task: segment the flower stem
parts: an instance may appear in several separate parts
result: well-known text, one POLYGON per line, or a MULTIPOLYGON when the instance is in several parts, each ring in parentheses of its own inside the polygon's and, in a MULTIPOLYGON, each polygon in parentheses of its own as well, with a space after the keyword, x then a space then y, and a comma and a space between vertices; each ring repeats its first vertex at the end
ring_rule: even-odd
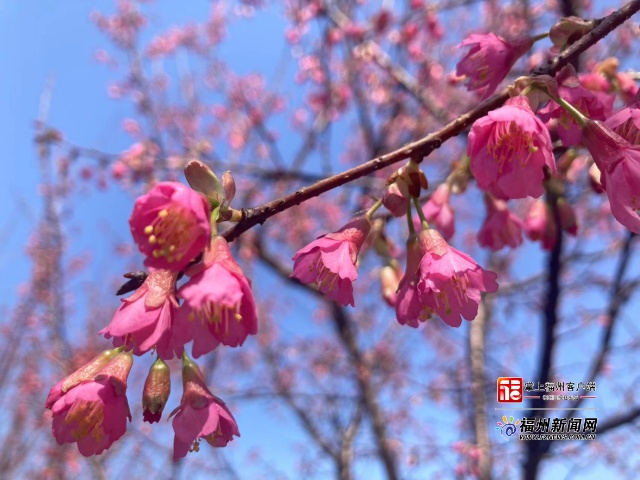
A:
POLYGON ((417 210, 418 215, 421 221, 422 229, 424 230, 429 228, 429 226, 428 222, 420 205, 417 198, 413 198, 413 201, 415 206, 417 210))
POLYGON ((406 215, 410 236, 414 236, 416 235, 415 228, 413 224, 412 214, 411 207, 411 202, 407 202, 407 213, 406 215))
POLYGON ((544 39, 548 37, 550 33, 546 32, 545 33, 541 33, 536 35, 534 35, 531 37, 534 43, 535 42, 536 42, 544 39))
POLYGON ((584 127, 588 118, 584 116, 581 112, 568 102, 560 97, 556 98, 554 97, 550 97, 555 101, 571 115, 581 127, 584 127))
POLYGON ((382 204, 382 199, 378 199, 374 204, 366 213, 365 216, 368 220, 370 220, 372 215, 379 209, 382 204))

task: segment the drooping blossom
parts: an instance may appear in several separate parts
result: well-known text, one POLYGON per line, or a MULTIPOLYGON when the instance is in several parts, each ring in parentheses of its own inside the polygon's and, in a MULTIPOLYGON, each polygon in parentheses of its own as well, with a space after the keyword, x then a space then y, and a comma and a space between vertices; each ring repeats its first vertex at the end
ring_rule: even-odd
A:
POLYGON ((150 423, 159 422, 161 418, 162 412, 170 394, 170 370, 167 364, 159 357, 151 367, 144 384, 142 401, 143 409, 143 421, 150 423))
POLYGON ((396 307, 396 313, 399 323, 417 327, 420 321, 430 318, 433 313, 437 313, 449 326, 458 327, 462 324, 461 317, 471 321, 476 317, 482 292, 496 292, 498 287, 496 281, 497 275, 493 272, 484 270, 469 256, 450 246, 435 229, 425 229, 408 241, 407 265, 404 277, 400 283, 396 307))
POLYGON ((525 230, 529 238, 533 241, 540 241, 544 250, 550 250, 555 246, 557 235, 557 229, 555 221, 548 205, 543 199, 537 199, 531 206, 525 220, 525 230))
POLYGON ((156 270, 152 269, 143 284, 130 297, 123 299, 110 324, 99 332, 107 338, 113 338, 113 343, 116 347, 124 345, 127 350, 132 349, 135 355, 141 355, 155 348, 159 357, 165 359, 172 359, 175 352, 178 357, 182 354, 184 344, 177 339, 175 332, 175 321, 178 305, 175 295, 175 286, 177 273, 169 270, 156 270))
POLYGON ((233 257, 226 240, 220 236, 215 236, 205 251, 202 262, 190 268, 187 272, 191 279, 178 290, 177 296, 185 300, 178 312, 177 327, 181 330, 184 343, 194 339, 193 354, 196 358, 216 348, 220 343, 233 347, 242 345, 248 335, 257 333, 257 311, 250 283, 233 257))
POLYGON ((404 184, 400 181, 396 181, 386 186, 382 201, 386 209, 395 217, 400 217, 406 214, 409 201, 409 195, 405 188, 403 189, 404 184))
POLYGON ((503 200, 521 198, 529 196, 538 197, 543 194, 544 166, 548 167, 553 174, 557 170, 552 151, 551 141, 547 129, 533 113, 526 97, 517 96, 508 100, 503 107, 492 111, 474 123, 468 137, 468 154, 471 160, 471 170, 480 188, 503 200))
POLYGON ((451 190, 448 183, 445 182, 438 186, 422 209, 427 221, 435 224, 445 239, 448 240, 453 236, 455 232, 454 213, 449 203, 451 190))
POLYGON ((129 221, 133 238, 142 253, 146 256, 145 263, 149 268, 166 269, 177 271, 181 270, 205 248, 210 237, 209 206, 204 197, 193 190, 178 182, 161 182, 144 195, 137 199, 129 221))
POLYGON ((461 47, 471 47, 466 56, 456 65, 456 75, 460 76, 464 75, 468 77, 467 91, 477 91, 483 99, 491 95, 500 83, 507 75, 517 60, 533 46, 533 40, 529 36, 508 41, 492 33, 487 34, 472 34, 462 42, 461 47))
POLYGON ((632 145, 601 122, 588 120, 583 128, 583 143, 592 155, 594 161, 601 173, 600 181, 608 196, 613 216, 623 225, 635 233, 640 233, 640 146, 632 145))
POLYGON ((298 251, 293 258, 295 263, 291 276, 306 284, 316 283, 321 292, 331 299, 345 306, 350 304, 355 307, 352 283, 358 276, 356 266, 357 256, 371 228, 369 220, 363 217, 353 220, 336 232, 325 234, 298 251))
MULTIPOLYGON (((565 68, 557 77, 559 84, 558 93, 565 100, 586 116, 592 119, 605 120, 611 111, 615 97, 602 92, 598 95, 583 87, 572 68, 565 68)), ((572 115, 552 99, 546 106, 538 111, 538 115, 545 123, 554 118, 557 123, 557 133, 565 147, 579 146, 581 138, 581 128, 572 115)))
POLYGON ((198 366, 184 355, 183 360, 183 394, 179 407, 171 413, 170 417, 175 414, 172 423, 175 434, 173 460, 174 462, 183 457, 190 451, 199 451, 200 440, 203 439, 213 447, 223 447, 233 440, 233 436, 240 436, 237 424, 233 416, 222 400, 211 393, 198 366))
POLYGON ((104 353, 65 379, 51 390, 45 407, 51 409, 53 418, 52 432, 58 444, 77 442, 80 453, 85 456, 97 455, 107 449, 126 432, 126 418, 132 420, 126 396, 127 378, 133 362, 131 353, 113 350, 104 353), (108 357, 112 357, 107 363, 103 364, 108 357))
POLYGON ((484 194, 487 215, 477 235, 478 242, 481 246, 490 248, 495 251, 499 250, 506 246, 513 248, 517 247, 522 243, 523 239, 522 233, 523 225, 522 221, 513 213, 508 209, 507 205, 504 201, 494 198, 489 194, 484 194))

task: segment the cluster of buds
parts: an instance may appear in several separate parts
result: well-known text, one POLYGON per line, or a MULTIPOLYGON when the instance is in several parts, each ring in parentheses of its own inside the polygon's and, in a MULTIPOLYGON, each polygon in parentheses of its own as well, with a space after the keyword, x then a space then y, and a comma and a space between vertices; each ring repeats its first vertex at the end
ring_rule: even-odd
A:
POLYGON ((222 344, 233 347, 242 345, 248 335, 257 333, 257 311, 250 283, 235 260, 225 239, 217 234, 216 224, 219 218, 234 218, 235 212, 229 207, 236 190, 231 174, 225 172, 222 183, 207 166, 197 161, 191 161, 184 170, 192 189, 178 182, 161 182, 136 200, 129 222, 133 238, 144 257, 148 273, 144 281, 130 297, 124 299, 109 324, 98 333, 112 340, 115 349, 106 351, 59 383, 51 390, 45 406, 53 412, 53 435, 60 444, 77 442, 79 450, 85 456, 101 453, 126 432, 126 419, 131 417, 126 395, 128 374, 133 364, 133 358, 154 350, 158 357, 149 372, 143 390, 143 420, 150 423, 159 422, 170 394, 170 370, 164 360, 182 357, 183 397, 173 422, 175 432, 174 461, 197 449, 201 438, 216 447, 222 447, 239 434, 237 424, 224 402, 210 392, 198 367, 186 354, 185 345, 193 340, 192 355, 197 358, 222 344), (178 288, 176 282, 185 273, 190 279, 178 288))

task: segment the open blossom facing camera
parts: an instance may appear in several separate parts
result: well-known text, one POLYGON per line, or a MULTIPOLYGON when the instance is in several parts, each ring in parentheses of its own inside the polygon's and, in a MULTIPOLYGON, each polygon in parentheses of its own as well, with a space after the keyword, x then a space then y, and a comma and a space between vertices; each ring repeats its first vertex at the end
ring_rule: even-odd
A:
POLYGON ((179 289, 177 296, 185 301, 178 311, 177 324, 183 335, 182 339, 184 343, 194 339, 193 354, 196 358, 214 349, 221 343, 225 345, 235 347, 243 344, 248 335, 257 333, 257 311, 250 283, 233 257, 226 240, 222 237, 215 236, 204 254, 202 263, 189 268, 190 280, 179 289))
POLYGON ((406 273, 400 283, 396 306, 396 314, 399 322, 417 328, 419 321, 429 319, 434 312, 450 326, 459 327, 462 321, 461 317, 471 321, 476 317, 482 292, 495 292, 498 288, 495 273, 483 269, 469 256, 450 246, 435 229, 427 229, 420 232, 417 237, 412 237, 407 244, 408 252, 406 273))
POLYGON ((147 193, 136 200, 133 212, 129 221, 132 235, 140 250, 146 256, 145 265, 150 268, 180 270, 203 251, 210 237, 211 232, 208 203, 202 195, 178 182, 163 182, 158 184, 147 193))
POLYGON ((175 434, 173 460, 175 461, 185 456, 189 451, 199 451, 200 439, 203 439, 213 447, 224 447, 236 436, 240 436, 237 424, 232 414, 221 399, 213 395, 207 387, 202 374, 197 365, 184 355, 183 360, 183 393, 180 405, 170 416, 176 415, 172 422, 175 434))
POLYGON ((295 263, 291 276, 307 284, 316 283, 320 291, 329 298, 345 306, 350 304, 355 307, 352 283, 358 276, 356 264, 358 254, 370 230, 371 226, 368 219, 362 217, 353 220, 336 232, 324 235, 297 252, 293 258, 295 263))
POLYGON ((477 90, 484 99, 491 95, 500 83, 507 75, 517 60, 532 47, 533 41, 530 37, 520 38, 509 42, 493 33, 487 34, 472 34, 462 42, 461 47, 471 47, 464 58, 457 65, 455 74, 459 76, 466 75, 469 79, 466 90, 473 91, 477 90))
POLYGON ((113 344, 117 346, 125 345, 127 349, 132 349, 136 355, 141 355, 155 348, 160 358, 167 359, 173 358, 175 352, 177 356, 181 356, 183 349, 183 344, 176 340, 174 325, 178 305, 175 295, 175 284, 178 273, 168 270, 151 270, 143 285, 130 297, 122 300, 122 304, 118 309, 109 325, 99 332, 107 338, 114 337, 113 344))
POLYGON ((467 151, 471 161, 471 170, 480 188, 503 200, 529 197, 539 197, 543 194, 544 166, 548 167, 553 174, 557 170, 552 151, 551 141, 546 127, 533 113, 526 97, 517 96, 508 100, 503 107, 492 111, 474 123, 469 134, 467 151))
POLYGON ((583 130, 582 141, 592 155, 594 161, 601 173, 600 181, 608 196, 613 216, 632 232, 640 234, 640 146, 633 145, 612 131, 604 124, 597 121, 588 120, 583 130))
POLYGON ((485 193, 484 197, 486 208, 486 217, 477 235, 478 243, 482 246, 487 247, 495 251, 499 250, 506 246, 513 248, 517 247, 522 243, 523 239, 522 231, 523 227, 522 221, 513 213, 508 209, 507 205, 504 201, 493 198, 490 194, 485 193))
POLYGON ((45 407, 51 409, 53 417, 53 434, 59 445, 77 442, 80 453, 85 456, 97 455, 107 449, 126 432, 126 419, 132 420, 126 396, 127 378, 133 362, 131 353, 113 350, 104 353, 69 377, 52 389, 45 407), (95 371, 106 359, 108 362, 95 371))

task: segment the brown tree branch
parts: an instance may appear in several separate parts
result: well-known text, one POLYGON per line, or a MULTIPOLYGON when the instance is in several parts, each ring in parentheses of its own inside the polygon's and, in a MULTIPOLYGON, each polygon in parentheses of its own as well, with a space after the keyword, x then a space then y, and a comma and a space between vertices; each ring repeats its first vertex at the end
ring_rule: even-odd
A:
MULTIPOLYGON (((460 134, 476 120, 486 115, 489 111, 497 108, 509 98, 508 91, 505 90, 482 103, 477 107, 463 114, 442 128, 416 141, 410 143, 401 148, 368 161, 360 165, 297 190, 292 193, 266 203, 258 207, 244 210, 244 218, 232 228, 224 232, 223 236, 230 242, 243 233, 256 225, 261 224, 274 215, 321 194, 408 158, 422 159, 438 148, 444 142, 460 134)), ((574 58, 588 49, 629 18, 640 9, 640 0, 632 0, 631 2, 603 19, 597 20, 597 27, 559 54, 534 70, 531 75, 554 75, 574 58)))
POLYGON ((490 480, 492 475, 491 446, 488 431, 487 409, 485 363, 485 345, 487 325, 490 317, 490 308, 484 296, 479 305, 478 313, 474 321, 470 322, 469 341, 469 350, 471 370, 471 389, 473 400, 475 441, 481 455, 478 460, 479 480, 490 480))

